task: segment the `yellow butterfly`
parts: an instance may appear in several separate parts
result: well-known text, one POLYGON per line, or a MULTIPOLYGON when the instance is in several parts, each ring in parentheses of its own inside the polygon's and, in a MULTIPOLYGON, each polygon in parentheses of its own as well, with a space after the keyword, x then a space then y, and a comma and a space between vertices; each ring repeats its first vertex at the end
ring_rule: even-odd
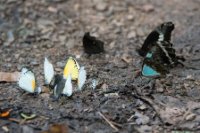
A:
POLYGON ((71 79, 73 80, 77 80, 78 78, 80 66, 79 65, 75 59, 71 57, 68 58, 70 59, 68 59, 66 64, 64 70, 63 74, 65 79, 67 79, 69 75, 71 75, 71 79))

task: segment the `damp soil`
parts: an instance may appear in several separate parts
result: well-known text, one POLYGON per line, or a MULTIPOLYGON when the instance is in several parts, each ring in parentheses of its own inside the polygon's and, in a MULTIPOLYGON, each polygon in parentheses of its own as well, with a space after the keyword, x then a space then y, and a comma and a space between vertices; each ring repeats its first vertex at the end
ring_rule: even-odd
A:
POLYGON ((82 92, 74 92, 71 97, 62 97, 57 101, 53 101, 51 92, 46 91, 39 95, 31 95, 26 93, 20 89, 17 83, 0 83, 0 109, 12 108, 10 119, 0 119, 0 132, 26 133, 27 132, 40 132, 46 130, 53 124, 65 124, 68 128, 69 132, 93 132, 100 133, 121 132, 125 133, 130 132, 139 132, 143 133, 148 132, 160 132, 185 131, 198 132, 200 128, 200 69, 200 36, 200 2, 196 0, 184 0, 180 1, 174 0, 167 1, 161 0, 123 0, 117 0, 113 1, 107 0, 42 0, 38 1, 28 0, 0 0, 0 71, 7 72, 11 72, 20 71, 23 66, 27 66, 32 69, 36 76, 38 86, 44 87, 43 67, 44 57, 48 57, 54 65, 56 73, 62 73, 65 63, 69 56, 75 57, 81 66, 85 66, 87 73, 87 80, 82 92), (175 25, 175 29, 172 34, 172 42, 177 54, 185 57, 185 63, 187 67, 178 66, 170 71, 170 73, 165 78, 157 79, 150 79, 138 76, 143 60, 136 51, 142 44, 146 36, 159 24, 167 21, 172 21, 175 25), (82 43, 82 38, 85 32, 89 32, 104 42, 105 53, 88 56, 83 50, 82 43), (34 120, 23 121, 19 114, 21 112, 30 112, 38 115, 34 120), (95 89, 92 88, 92 81, 98 81, 95 89))

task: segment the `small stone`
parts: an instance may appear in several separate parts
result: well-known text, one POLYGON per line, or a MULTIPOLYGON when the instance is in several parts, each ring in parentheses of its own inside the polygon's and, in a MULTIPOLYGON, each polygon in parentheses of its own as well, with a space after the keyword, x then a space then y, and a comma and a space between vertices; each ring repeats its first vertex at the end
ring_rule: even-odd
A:
POLYGON ((127 19, 131 21, 134 20, 134 16, 130 14, 130 15, 127 16, 127 19))
POLYGON ((140 28, 137 28, 136 32, 138 36, 144 36, 145 35, 144 31, 140 28))
POLYGON ((75 40, 73 39, 69 39, 65 45, 66 45, 68 49, 73 48, 74 44, 75 44, 75 40))
POLYGON ((194 77, 191 75, 187 75, 186 79, 190 80, 194 80, 194 77))
POLYGON ((150 120, 149 117, 138 112, 136 112, 134 116, 135 118, 136 116, 136 121, 135 122, 139 125, 143 125, 148 124, 150 120))
POLYGON ((16 54, 14 55, 15 59, 19 59, 20 55, 21 54, 16 54))
POLYGON ((114 98, 115 96, 115 98, 119 97, 119 94, 117 93, 107 93, 109 94, 104 94, 105 97, 110 97, 114 98))
POLYGON ((55 71, 60 72, 64 71, 62 70, 64 69, 58 68, 56 66, 55 71))
POLYGON ((145 4, 147 5, 143 5, 142 10, 145 12, 150 12, 154 11, 154 6, 150 4, 145 4))
POLYGON ((185 119, 188 121, 193 120, 196 116, 196 115, 192 113, 188 115, 187 115, 185 119))
POLYGON ((108 89, 108 85, 104 83, 101 87, 103 90, 104 91, 106 91, 108 89))
POLYGON ((96 4, 96 9, 99 11, 105 11, 107 8, 107 4, 103 2, 98 2, 97 6, 96 4))
POLYGON ((147 109, 146 105, 142 104, 139 108, 141 110, 146 110, 147 109))
POLYGON ((9 130, 7 126, 2 126, 2 128, 4 131, 5 132, 9 132, 9 130))
POLYGON ((35 60, 36 61, 31 61, 30 64, 34 66, 36 66, 40 64, 35 60))
POLYGON ((74 5, 74 8, 77 12, 79 10, 81 6, 80 7, 80 3, 79 5, 78 3, 74 5))
POLYGON ((53 110, 53 107, 50 103, 49 106, 48 106, 50 110, 53 110))
POLYGON ((61 62, 57 62, 56 64, 59 68, 63 68, 65 65, 65 63, 61 62))
POLYGON ((22 133, 34 133, 34 132, 33 128, 25 125, 21 127, 23 128, 21 129, 22 133))
POLYGON ((162 87, 159 87, 157 90, 157 92, 161 93, 165 91, 164 90, 162 87))
POLYGON ((109 44, 109 45, 111 49, 114 48, 114 47, 116 43, 115 41, 114 41, 109 44))
POLYGON ((132 32, 129 32, 127 36, 128 38, 129 39, 137 37, 136 36, 136 32, 134 31, 130 31, 132 32))
POLYGON ((48 9, 48 11, 55 13, 59 12, 58 11, 57 8, 55 8, 51 6, 49 6, 48 9))

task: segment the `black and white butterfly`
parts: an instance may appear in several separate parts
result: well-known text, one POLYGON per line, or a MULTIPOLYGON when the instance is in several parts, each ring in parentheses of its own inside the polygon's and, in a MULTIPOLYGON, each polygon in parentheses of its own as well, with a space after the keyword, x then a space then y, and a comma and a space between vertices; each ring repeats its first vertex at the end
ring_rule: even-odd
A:
POLYGON ((163 23, 154 29, 147 37, 144 42, 142 46, 138 51, 141 56, 145 57, 148 52, 151 48, 153 45, 154 47, 154 43, 159 41, 159 42, 163 41, 167 41, 170 42, 171 38, 171 34, 175 26, 174 25, 172 22, 167 22, 163 23))
POLYGON ((155 41, 153 45, 147 53, 144 59, 142 67, 142 75, 148 77, 158 77, 165 76, 168 72, 169 74, 169 70, 174 67, 178 64, 181 64, 181 62, 179 62, 179 58, 175 53, 175 49, 172 48, 172 44, 170 42, 166 41, 157 41, 156 43, 155 41))

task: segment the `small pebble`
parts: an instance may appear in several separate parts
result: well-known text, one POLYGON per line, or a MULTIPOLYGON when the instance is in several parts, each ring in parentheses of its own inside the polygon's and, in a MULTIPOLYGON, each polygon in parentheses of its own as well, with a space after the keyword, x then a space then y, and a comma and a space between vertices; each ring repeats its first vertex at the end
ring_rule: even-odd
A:
POLYGON ((107 4, 103 2, 98 2, 97 6, 96 4, 96 9, 99 11, 105 11, 107 8, 107 4))

